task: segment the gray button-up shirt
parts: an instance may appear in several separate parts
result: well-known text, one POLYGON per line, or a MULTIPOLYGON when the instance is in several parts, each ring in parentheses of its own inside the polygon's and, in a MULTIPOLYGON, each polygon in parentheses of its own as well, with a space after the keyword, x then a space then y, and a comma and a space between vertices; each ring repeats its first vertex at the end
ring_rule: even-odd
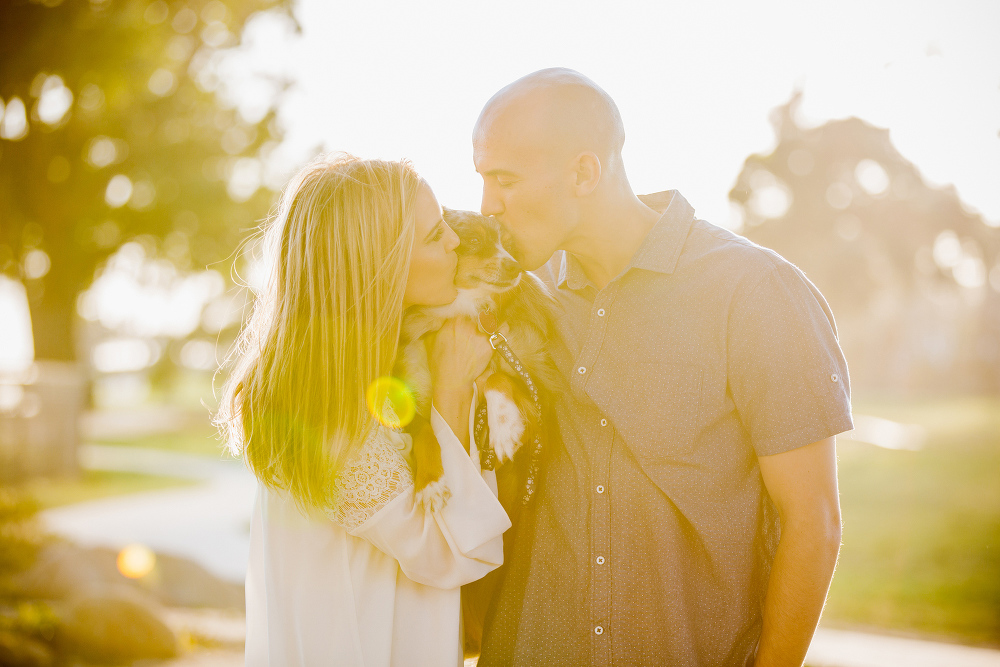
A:
POLYGON ((752 661, 761 630, 761 609, 779 532, 777 513, 763 485, 757 457, 781 453, 852 429, 847 368, 837 340, 834 319, 822 295, 798 269, 770 250, 694 217, 694 210, 678 192, 658 194, 665 212, 623 272, 600 291, 594 287, 574 258, 560 251, 539 273, 559 303, 552 354, 566 386, 552 396, 562 441, 550 445, 544 476, 534 501, 524 512, 501 586, 488 618, 480 665, 656 665, 743 666, 752 661))

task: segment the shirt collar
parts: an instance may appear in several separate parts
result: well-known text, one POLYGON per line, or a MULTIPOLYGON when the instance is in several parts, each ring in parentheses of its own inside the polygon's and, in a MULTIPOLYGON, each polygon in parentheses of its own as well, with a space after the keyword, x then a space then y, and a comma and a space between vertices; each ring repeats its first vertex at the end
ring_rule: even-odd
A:
MULTIPOLYGON (((638 197, 648 206, 663 213, 644 240, 621 275, 635 268, 667 274, 671 274, 675 269, 679 256, 694 220, 694 209, 676 189, 638 197)), ((562 251, 557 284, 560 288, 564 284, 574 291, 593 285, 577 259, 568 253, 562 251)))

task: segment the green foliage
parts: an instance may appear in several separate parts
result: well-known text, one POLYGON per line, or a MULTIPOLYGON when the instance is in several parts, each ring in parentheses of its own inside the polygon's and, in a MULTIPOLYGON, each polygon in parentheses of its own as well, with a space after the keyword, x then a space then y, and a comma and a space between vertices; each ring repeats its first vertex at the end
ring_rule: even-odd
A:
POLYGON ((188 486, 197 483, 190 480, 171 477, 114 471, 85 470, 76 478, 36 478, 26 484, 26 490, 37 499, 39 506, 44 509, 115 496, 188 486))
POLYGON ((15 97, 25 104, 28 116, 27 133, 17 137, 8 122, 7 138, 0 138, 0 272, 24 279, 30 297, 37 358, 74 359, 70 329, 78 293, 88 286, 103 259, 125 241, 136 237, 181 268, 203 266, 230 257, 244 230, 265 216, 273 196, 265 190, 226 191, 233 169, 254 171, 256 159, 280 138, 272 117, 283 84, 275 84, 269 111, 260 118, 247 119, 218 99, 215 65, 226 50, 235 46, 247 20, 261 9, 288 13, 289 0, 192 0, 185 2, 154 0, 3 0, 0 14, 0 95, 11 116, 15 97))
POLYGON ((9 577, 29 567, 35 558, 42 539, 34 520, 39 506, 33 499, 6 487, 0 487, 0 596, 6 590, 9 577))

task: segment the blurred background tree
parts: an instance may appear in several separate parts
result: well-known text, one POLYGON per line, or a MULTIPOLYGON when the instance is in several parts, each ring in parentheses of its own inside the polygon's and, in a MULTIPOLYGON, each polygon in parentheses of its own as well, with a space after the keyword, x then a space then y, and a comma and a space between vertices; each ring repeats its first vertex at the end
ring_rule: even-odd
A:
POLYGON ((201 268, 232 256, 245 230, 265 216, 274 193, 260 188, 262 160, 280 137, 273 115, 285 83, 277 80, 255 110, 236 109, 221 93, 220 61, 238 46, 243 29, 257 12, 291 12, 288 0, 66 0, 3 0, 0 15, 0 271, 24 282, 30 306, 36 359, 71 361, 78 356, 73 333, 78 296, 90 285, 103 261, 127 240, 139 240, 149 256, 163 256, 179 269, 201 268))
POLYGON ((1000 389, 1000 229, 988 226, 980 215, 966 208, 952 186, 937 188, 926 183, 917 168, 895 150, 888 132, 856 118, 831 121, 810 129, 797 120, 800 93, 771 115, 777 141, 772 153, 748 157, 729 198, 741 209, 746 237, 776 251, 802 268, 828 299, 837 317, 842 345, 851 367, 852 382, 857 388, 882 393, 976 392, 1000 389))

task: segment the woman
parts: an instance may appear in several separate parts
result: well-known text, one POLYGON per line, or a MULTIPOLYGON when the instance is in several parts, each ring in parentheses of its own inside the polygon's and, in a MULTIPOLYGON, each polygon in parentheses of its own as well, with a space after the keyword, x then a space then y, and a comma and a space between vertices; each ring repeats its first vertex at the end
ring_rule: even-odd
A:
POLYGON ((432 428, 439 442, 450 501, 437 513, 414 504, 413 479, 407 460, 409 436, 389 426, 399 423, 390 403, 366 405, 366 396, 376 379, 390 375, 405 307, 446 304, 454 299, 457 237, 444 221, 432 191, 407 164, 339 157, 322 159, 305 168, 285 190, 278 214, 265 233, 265 252, 274 265, 268 286, 257 298, 253 316, 241 336, 237 362, 224 391, 219 418, 231 447, 241 452, 260 481, 251 526, 251 550, 246 585, 247 622, 246 665, 336 665, 461 665, 460 586, 488 573, 502 562, 502 533, 511 525, 497 499, 494 473, 481 471, 470 428, 475 379, 485 368, 493 350, 468 320, 450 322, 437 334, 430 352, 433 382, 432 428))

